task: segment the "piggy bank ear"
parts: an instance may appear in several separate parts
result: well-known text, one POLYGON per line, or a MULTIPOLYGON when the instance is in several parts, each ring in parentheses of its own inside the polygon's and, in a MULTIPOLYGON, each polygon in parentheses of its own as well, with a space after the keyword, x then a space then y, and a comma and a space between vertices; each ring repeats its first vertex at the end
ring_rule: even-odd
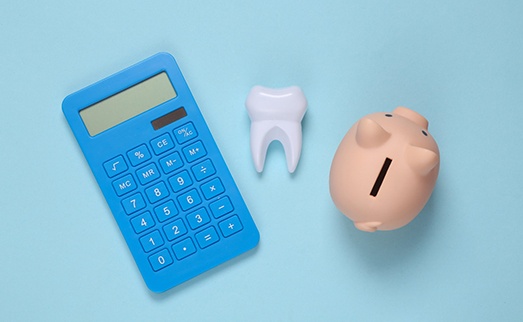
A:
POLYGON ((428 149, 410 145, 408 145, 406 151, 406 160, 410 167, 414 171, 422 176, 426 175, 438 164, 439 160, 439 156, 434 152, 428 149))
POLYGON ((358 122, 356 136, 356 141, 361 147, 368 148, 380 146, 390 138, 391 134, 375 121, 369 118, 363 118, 358 122))

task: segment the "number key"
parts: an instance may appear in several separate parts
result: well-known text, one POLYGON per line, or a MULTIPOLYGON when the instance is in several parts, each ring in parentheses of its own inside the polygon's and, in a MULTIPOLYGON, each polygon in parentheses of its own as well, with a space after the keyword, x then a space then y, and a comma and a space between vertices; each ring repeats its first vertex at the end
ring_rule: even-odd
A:
POLYGON ((165 234, 167 237, 167 239, 171 241, 187 233, 187 229, 185 225, 181 219, 178 219, 168 225, 164 226, 163 230, 164 230, 165 234))
POLYGON ((173 260, 167 249, 165 249, 149 257, 149 261, 154 271, 158 271, 169 265, 173 262, 173 260))
POLYGON ((131 214, 145 207, 145 202, 141 194, 137 193, 123 200, 122 201, 122 205, 124 209, 127 214, 131 214))
POLYGON ((184 211, 192 208, 200 204, 201 203, 201 199, 198 193, 195 189, 190 190, 184 194, 180 195, 177 199, 181 207, 184 211))
POLYGON ((150 202, 153 203, 157 202, 162 199, 168 196, 169 192, 166 186, 163 182, 160 182, 150 187, 145 190, 145 193, 150 202))
POLYGON ((154 209, 156 216, 160 222, 163 222, 177 215, 178 214, 178 210, 172 200, 169 201, 155 208, 154 209))
POLYGON ((157 230, 153 232, 140 238, 140 242, 145 252, 148 252, 161 246, 165 243, 164 242, 159 232, 157 230))
POLYGON ((168 179, 170 180, 169 181, 169 182, 174 192, 178 192, 191 185, 192 185, 192 180, 187 171, 183 171, 168 179))
POLYGON ((154 219, 153 221, 152 217, 149 212, 145 212, 145 213, 131 219, 131 224, 135 232, 138 234, 154 226, 155 224, 154 219))
POLYGON ((204 207, 186 216, 187 220, 189 224, 192 229, 196 229, 204 225, 210 221, 210 217, 204 207))

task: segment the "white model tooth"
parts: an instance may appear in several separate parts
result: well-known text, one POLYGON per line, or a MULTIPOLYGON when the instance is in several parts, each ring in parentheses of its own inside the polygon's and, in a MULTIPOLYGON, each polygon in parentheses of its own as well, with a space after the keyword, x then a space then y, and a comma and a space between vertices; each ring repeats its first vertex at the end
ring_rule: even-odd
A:
POLYGON ((251 89, 245 104, 251 121, 250 139, 252 157, 257 172, 263 172, 267 149, 272 141, 277 140, 283 145, 286 157, 288 170, 291 174, 295 171, 301 154, 302 140, 302 128, 301 123, 307 108, 307 101, 302 91, 299 87, 295 86, 279 89, 273 89, 260 86, 256 86, 251 89))

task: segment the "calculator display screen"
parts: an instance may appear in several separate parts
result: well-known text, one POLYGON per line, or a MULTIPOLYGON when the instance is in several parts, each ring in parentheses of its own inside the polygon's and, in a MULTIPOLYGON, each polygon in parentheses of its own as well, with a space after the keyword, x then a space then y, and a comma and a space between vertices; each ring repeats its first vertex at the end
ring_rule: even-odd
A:
POLYGON ((151 109, 171 99, 175 98, 177 94, 172 85, 166 73, 162 72, 127 89, 103 100, 80 111, 80 115, 90 135, 94 136, 119 124, 133 117, 151 109))

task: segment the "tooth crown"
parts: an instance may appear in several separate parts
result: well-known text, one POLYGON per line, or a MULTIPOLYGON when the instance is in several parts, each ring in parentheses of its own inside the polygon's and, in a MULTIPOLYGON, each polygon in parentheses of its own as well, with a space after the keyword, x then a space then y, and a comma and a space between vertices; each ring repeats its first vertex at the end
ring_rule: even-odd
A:
POLYGON ((274 89, 261 86, 254 86, 251 90, 246 101, 246 107, 251 121, 272 120, 285 120, 297 122, 301 122, 305 114, 307 106, 307 101, 303 92, 299 87, 294 86, 278 89, 274 89))
POLYGON ((278 89, 267 88, 260 86, 256 86, 251 89, 245 104, 248 114, 251 120, 251 151, 256 170, 259 172, 263 171, 267 148, 272 141, 277 140, 283 145, 287 161, 288 172, 294 173, 301 154, 302 138, 302 131, 301 122, 306 112, 307 106, 307 101, 301 89, 296 86, 278 89))

